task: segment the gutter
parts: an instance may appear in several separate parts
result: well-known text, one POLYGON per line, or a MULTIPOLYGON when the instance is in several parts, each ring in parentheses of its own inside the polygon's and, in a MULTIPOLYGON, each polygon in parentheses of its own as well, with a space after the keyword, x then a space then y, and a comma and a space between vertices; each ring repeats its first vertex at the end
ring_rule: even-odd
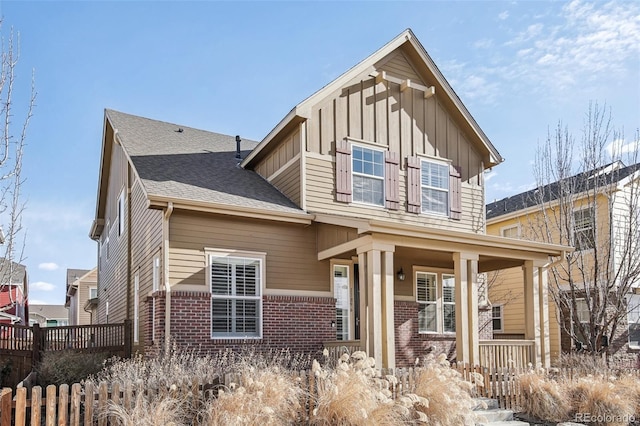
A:
POLYGON ((163 216, 163 279, 165 286, 165 350, 167 354, 170 348, 170 338, 171 298, 171 288, 169 282, 169 220, 173 212, 174 207, 172 202, 168 202, 166 209, 163 216))

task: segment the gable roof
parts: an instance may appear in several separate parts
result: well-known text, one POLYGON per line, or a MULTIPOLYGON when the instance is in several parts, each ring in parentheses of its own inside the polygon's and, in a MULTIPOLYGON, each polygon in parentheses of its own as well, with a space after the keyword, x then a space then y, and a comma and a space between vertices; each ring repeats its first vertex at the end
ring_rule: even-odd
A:
POLYGON ((90 272, 90 270, 78 269, 67 269, 67 288, 77 280, 85 275, 90 272))
POLYGON ((5 284, 23 284, 26 276, 26 266, 13 261, 9 262, 6 258, 0 258, 0 285, 5 284), (9 281, 9 279, 11 273, 11 277, 9 281))
POLYGON ((30 307, 29 315, 31 319, 34 316, 38 316, 45 319, 68 319, 68 309, 63 305, 36 305, 32 304, 30 307))
POLYGON ((619 183, 640 169, 640 163, 625 167, 621 162, 616 162, 585 172, 579 173, 563 181, 557 181, 550 184, 495 201, 486 205, 486 216, 487 220, 502 216, 535 206, 539 204, 540 193, 542 190, 543 201, 546 202, 552 201, 557 199, 562 187, 566 187, 571 188, 572 193, 576 194, 599 187, 602 187, 614 183, 619 183), (609 175, 605 180, 597 177, 609 175))
MULTIPOLYGON (((154 200, 165 203, 169 201, 198 203, 204 205, 235 207, 251 210, 285 214, 307 214, 255 172, 238 167, 235 137, 137 116, 106 109, 104 118, 114 131, 114 138, 122 147, 151 204, 154 200)), ((106 158, 111 150, 106 146, 114 141, 103 140, 103 153, 96 219, 100 219, 100 203, 104 203, 100 193, 107 190, 101 187, 104 180, 108 180, 108 166, 110 159, 106 158)), ((258 144, 250 140, 242 140, 241 145, 244 149, 240 154, 244 156, 258 144)))
POLYGON ((375 64, 397 49, 404 47, 410 52, 417 57, 428 73, 433 79, 437 94, 454 107, 452 112, 457 113, 462 122, 466 123, 470 133, 470 137, 484 148, 485 167, 491 167, 500 163, 504 160, 497 150, 472 116, 424 48, 410 29, 406 29, 391 41, 356 65, 294 107, 241 163, 243 167, 250 165, 276 136, 290 128, 291 124, 310 117, 311 107, 319 101, 351 80, 369 69, 373 72, 375 64))

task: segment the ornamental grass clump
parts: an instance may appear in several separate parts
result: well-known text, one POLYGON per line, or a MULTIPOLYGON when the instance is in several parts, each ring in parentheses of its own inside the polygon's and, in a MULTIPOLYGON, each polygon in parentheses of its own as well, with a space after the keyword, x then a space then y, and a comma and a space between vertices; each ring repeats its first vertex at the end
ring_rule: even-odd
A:
POLYGON ((211 426, 226 425, 261 425, 268 426, 287 425, 296 423, 301 412, 303 392, 298 379, 293 373, 281 367, 276 366, 257 368, 248 364, 244 364, 237 367, 241 383, 233 384, 225 390, 220 390, 216 398, 209 401, 204 410, 203 417, 203 424, 211 426))
POLYGON ((537 370, 528 372, 519 376, 518 380, 522 393, 522 409, 529 415, 539 419, 558 422, 568 420, 571 407, 567 392, 567 381, 563 379, 559 381, 549 379, 544 370, 537 370))
POLYGON ((375 360, 369 357, 363 352, 358 351, 351 354, 343 354, 334 368, 322 368, 318 362, 314 360, 312 369, 317 385, 317 394, 314 401, 315 407, 308 422, 313 425, 385 425, 406 423, 409 419, 409 410, 391 400, 390 377, 376 377, 375 360))
POLYGON ((613 378, 607 380, 601 377, 588 376, 579 379, 575 382, 572 382, 568 390, 572 407, 572 411, 576 414, 581 414, 588 413, 591 418, 595 420, 588 423, 596 425, 618 426, 627 425, 634 414, 634 401, 623 391, 617 379, 613 378))
POLYGON ((185 406, 184 401, 171 397, 167 396, 149 401, 140 393, 137 397, 135 402, 130 408, 126 408, 119 404, 116 404, 110 401, 106 411, 99 413, 99 417, 108 418, 110 425, 125 426, 185 426, 193 423, 189 422, 189 417, 185 410, 185 406))
POLYGON ((424 415, 421 419, 426 425, 475 425, 476 418, 473 410, 476 405, 472 397, 473 384, 465 380, 460 373, 451 368, 444 354, 443 354, 436 358, 432 355, 427 356, 423 366, 416 369, 415 394, 428 402, 413 405, 415 409, 424 415))

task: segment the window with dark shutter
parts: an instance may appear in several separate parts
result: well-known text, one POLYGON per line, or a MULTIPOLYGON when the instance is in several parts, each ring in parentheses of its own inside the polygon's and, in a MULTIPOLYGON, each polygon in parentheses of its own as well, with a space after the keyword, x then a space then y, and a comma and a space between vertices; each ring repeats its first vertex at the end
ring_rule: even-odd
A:
POLYGON ((336 147, 335 151, 336 161, 336 201, 348 203, 352 201, 351 164, 351 153, 348 142, 345 140, 340 141, 336 141, 336 147))
POLYGON ((410 213, 420 213, 421 207, 421 181, 420 177, 421 161, 416 157, 408 157, 407 160, 407 203, 407 211, 410 213))
POLYGON ((462 212, 461 185, 461 167, 457 166, 450 165, 449 169, 450 171, 450 181, 449 185, 450 189, 449 195, 450 201, 450 218, 456 220, 460 220, 462 212))
POLYGON ((385 168, 386 166, 385 175, 385 207, 391 210, 399 210, 399 155, 395 152, 387 152, 385 158, 385 168))

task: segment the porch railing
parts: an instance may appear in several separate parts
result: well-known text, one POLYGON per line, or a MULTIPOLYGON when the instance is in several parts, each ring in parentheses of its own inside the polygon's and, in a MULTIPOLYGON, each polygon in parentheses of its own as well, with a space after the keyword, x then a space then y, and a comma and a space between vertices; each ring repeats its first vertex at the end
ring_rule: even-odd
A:
POLYGON ((362 351, 361 340, 337 340, 335 341, 331 341, 323 342, 324 347, 329 351, 329 357, 337 360, 342 354, 346 353, 351 354, 357 351, 362 351))
POLYGON ((508 368, 518 368, 527 367, 530 363, 535 365, 536 356, 536 352, 535 342, 531 340, 483 340, 479 342, 480 350, 480 365, 491 369, 508 368))

